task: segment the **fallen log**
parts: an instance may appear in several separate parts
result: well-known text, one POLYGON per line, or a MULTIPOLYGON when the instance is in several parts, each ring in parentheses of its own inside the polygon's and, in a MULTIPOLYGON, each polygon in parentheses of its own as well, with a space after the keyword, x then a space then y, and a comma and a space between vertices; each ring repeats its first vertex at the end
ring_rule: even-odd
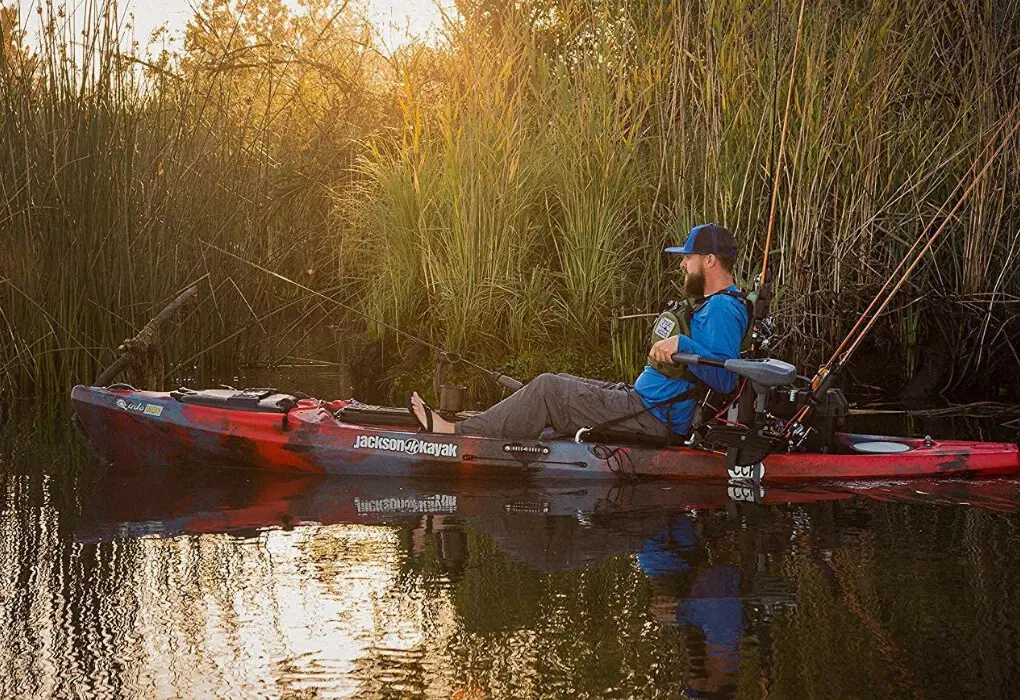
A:
POLYGON ((192 298, 197 295, 198 287, 194 285, 185 290, 152 319, 132 338, 125 340, 117 349, 121 354, 96 380, 92 386, 106 386, 122 372, 130 368, 138 369, 143 376, 142 387, 158 390, 163 378, 162 363, 159 347, 162 326, 192 298))

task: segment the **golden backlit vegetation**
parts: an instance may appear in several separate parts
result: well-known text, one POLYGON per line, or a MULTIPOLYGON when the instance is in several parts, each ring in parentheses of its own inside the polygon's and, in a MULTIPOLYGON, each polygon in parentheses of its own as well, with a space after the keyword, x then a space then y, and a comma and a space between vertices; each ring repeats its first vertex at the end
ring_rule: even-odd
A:
MULTIPOLYGON (((732 226, 744 245, 740 267, 748 281, 760 265, 800 1, 609 2, 604 0, 461 1, 438 46, 410 43, 390 55, 377 50, 372 29, 342 0, 303 0, 294 11, 281 0, 203 1, 178 53, 154 53, 124 44, 111 3, 89 0, 70 25, 59 9, 44 5, 40 42, 25 43, 11 9, 5 10, 0 81, 0 389, 63 391, 74 381, 90 381, 118 344, 186 283, 209 274, 201 302, 167 352, 177 360, 222 368, 311 352, 302 339, 323 323, 343 325, 349 343, 382 331, 221 252, 252 260, 475 360, 528 375, 546 368, 631 376, 641 362, 647 320, 619 317, 652 311, 673 294, 660 249, 700 221, 732 226)), ((843 2, 807 2, 798 54, 773 253, 783 351, 797 359, 821 356, 842 334, 912 243, 981 158, 991 153, 1020 94, 1020 2, 843 2)), ((935 341, 954 350, 956 372, 946 382, 964 386, 995 372, 1015 374, 1017 332, 1020 144, 1009 145, 882 324, 876 344, 897 349, 895 374, 910 370, 915 345, 935 341)), ((387 352, 407 351, 390 336, 387 352)))

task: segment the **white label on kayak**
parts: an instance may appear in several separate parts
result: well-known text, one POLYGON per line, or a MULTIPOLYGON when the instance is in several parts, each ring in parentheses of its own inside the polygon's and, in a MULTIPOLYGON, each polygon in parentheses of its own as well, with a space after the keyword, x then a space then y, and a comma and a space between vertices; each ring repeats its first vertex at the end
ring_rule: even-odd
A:
POLYGON ((765 468, 764 463, 760 462, 754 465, 742 466, 737 465, 732 468, 728 469, 728 476, 731 481, 760 480, 765 477, 765 468))
POLYGON ((354 502, 358 514, 385 513, 452 513, 457 511, 457 496, 452 495, 437 494, 429 497, 417 498, 388 498, 365 500, 355 497, 354 502))
POLYGON ((662 338, 668 338, 675 327, 676 323, 668 317, 660 318, 654 329, 654 334, 662 338))
POLYGON ((148 415, 157 417, 161 415, 164 407, 157 405, 148 404, 145 406, 144 413, 148 415))
POLYGON ((418 439, 413 439, 392 438, 374 435, 360 435, 355 439, 354 447, 360 449, 373 449, 394 452, 399 452, 411 455, 419 455, 437 457, 457 457, 458 445, 449 443, 439 443, 429 442, 418 439))
POLYGON ((518 443, 514 443, 510 444, 506 444, 502 447, 504 452, 512 453, 548 455, 550 451, 549 447, 540 444, 532 446, 522 445, 518 443))
POLYGON ((119 399, 116 401, 116 405, 123 410, 127 410, 139 412, 145 412, 145 405, 141 403, 129 403, 123 399, 119 399))

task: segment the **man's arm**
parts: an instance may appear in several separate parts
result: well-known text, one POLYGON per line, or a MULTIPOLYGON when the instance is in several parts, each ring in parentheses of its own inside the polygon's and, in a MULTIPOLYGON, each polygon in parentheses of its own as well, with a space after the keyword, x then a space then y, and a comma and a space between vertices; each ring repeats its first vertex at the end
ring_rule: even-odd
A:
MULTIPOLYGON (((710 321, 695 340, 686 335, 673 336, 656 342, 649 353, 652 358, 661 362, 669 363, 673 353, 678 351, 723 360, 739 357, 740 347, 746 328, 746 314, 742 308, 731 304, 714 311, 710 321)), ((689 370, 700 379, 719 391, 728 392, 732 390, 735 378, 731 373, 718 368, 691 366, 689 370)))

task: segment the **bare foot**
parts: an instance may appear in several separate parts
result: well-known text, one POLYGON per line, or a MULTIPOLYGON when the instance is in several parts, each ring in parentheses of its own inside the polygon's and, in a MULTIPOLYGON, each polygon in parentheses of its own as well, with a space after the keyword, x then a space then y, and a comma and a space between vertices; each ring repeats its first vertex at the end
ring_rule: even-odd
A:
POLYGON ((411 407, 415 415, 422 425, 429 425, 428 416, 431 412, 432 422, 432 433, 443 434, 454 434, 454 423, 448 421, 443 418, 435 411, 427 407, 417 392, 413 392, 411 398, 411 407))

